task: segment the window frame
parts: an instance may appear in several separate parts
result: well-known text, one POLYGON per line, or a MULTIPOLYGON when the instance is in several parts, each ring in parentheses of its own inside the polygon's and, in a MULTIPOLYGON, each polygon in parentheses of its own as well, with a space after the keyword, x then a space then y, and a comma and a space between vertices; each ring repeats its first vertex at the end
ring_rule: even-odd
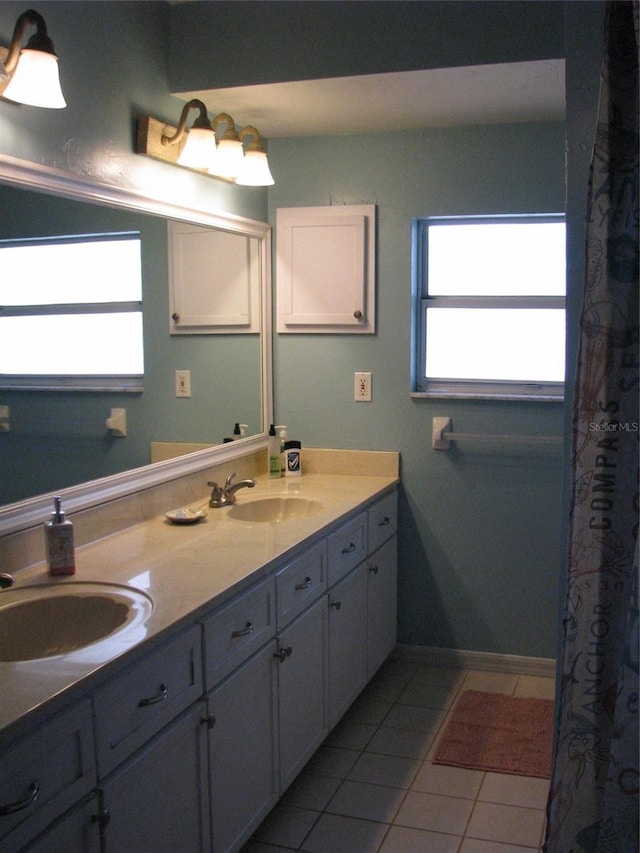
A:
MULTIPOLYGON (((0 390, 13 390, 115 392, 143 392, 144 373, 126 374, 83 374, 79 372, 72 374, 51 374, 29 373, 22 374, 0 373, 0 390)), ((5 305, 1 307, 2 317, 73 315, 85 315, 115 313, 140 313, 143 318, 143 299, 124 301, 97 301, 16 305, 5 305)), ((137 240, 141 247, 141 234, 137 231, 116 231, 84 234, 54 235, 43 237, 0 239, 0 251, 4 247, 32 245, 46 245, 137 240)), ((144 318, 142 328, 142 345, 144 350, 144 318)))
POLYGON ((513 400, 529 400, 559 402, 564 400, 565 382, 538 382, 507 380, 486 380, 443 378, 428 378, 426 374, 427 343, 426 339, 427 313, 430 308, 539 308, 566 309, 566 296, 433 296, 429 294, 428 269, 428 230, 431 225, 446 223, 452 224, 525 223, 566 222, 564 213, 548 214, 513 214, 478 216, 427 216, 414 218, 412 240, 412 386, 411 396, 417 398, 447 398, 513 400))

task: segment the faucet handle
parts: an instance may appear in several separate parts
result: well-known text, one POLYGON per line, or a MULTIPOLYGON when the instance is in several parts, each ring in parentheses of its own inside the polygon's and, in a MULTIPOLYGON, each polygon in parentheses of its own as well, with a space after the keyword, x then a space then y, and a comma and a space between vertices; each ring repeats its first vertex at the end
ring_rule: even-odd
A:
POLYGON ((4 589, 12 586, 15 582, 15 578, 11 575, 7 573, 0 573, 0 589, 4 589))
POLYGON ((225 491, 231 485, 237 473, 233 472, 227 476, 225 483, 225 491))

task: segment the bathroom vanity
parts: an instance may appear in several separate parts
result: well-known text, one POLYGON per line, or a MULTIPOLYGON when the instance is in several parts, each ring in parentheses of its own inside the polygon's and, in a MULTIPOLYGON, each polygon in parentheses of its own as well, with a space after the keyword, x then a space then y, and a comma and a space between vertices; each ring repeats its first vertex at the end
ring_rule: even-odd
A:
MULTIPOLYGON (((70 589, 84 582, 117 584, 138 589, 150 598, 154 609, 125 639, 108 638, 68 654, 20 662, 0 662, 0 848, 7 853, 21 850, 120 853, 125 850, 236 852, 264 818, 392 650, 396 633, 397 453, 394 457, 395 473, 350 475, 310 474, 294 480, 259 478, 256 489, 239 491, 236 505, 208 510, 202 522, 192 525, 171 524, 162 514, 77 549, 77 575, 60 581, 70 589)), ((41 563, 19 573, 16 587, 51 583, 41 563)))

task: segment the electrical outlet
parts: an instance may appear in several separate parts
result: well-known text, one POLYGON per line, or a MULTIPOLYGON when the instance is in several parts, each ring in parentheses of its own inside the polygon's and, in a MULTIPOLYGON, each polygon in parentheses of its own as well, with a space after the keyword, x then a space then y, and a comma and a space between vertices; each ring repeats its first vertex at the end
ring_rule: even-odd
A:
POLYGON ((354 400, 358 402, 370 402, 372 399, 372 376, 371 372, 355 372, 354 377, 354 400))
POLYGON ((190 370, 175 370, 175 396, 178 397, 187 398, 191 397, 191 385, 190 370))

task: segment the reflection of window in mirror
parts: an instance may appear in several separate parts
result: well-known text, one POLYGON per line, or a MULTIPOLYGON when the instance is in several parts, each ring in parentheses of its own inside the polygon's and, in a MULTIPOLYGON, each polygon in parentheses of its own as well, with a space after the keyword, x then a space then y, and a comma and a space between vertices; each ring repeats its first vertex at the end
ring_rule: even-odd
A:
POLYGON ((3 274, 0 284, 0 303, 4 306, 0 322, 0 386, 5 388, 25 386, 37 388, 68 387, 72 380, 91 390, 107 389, 117 383, 118 387, 141 391, 143 372, 142 287, 140 241, 139 233, 117 233, 0 241, 0 262, 3 274))

